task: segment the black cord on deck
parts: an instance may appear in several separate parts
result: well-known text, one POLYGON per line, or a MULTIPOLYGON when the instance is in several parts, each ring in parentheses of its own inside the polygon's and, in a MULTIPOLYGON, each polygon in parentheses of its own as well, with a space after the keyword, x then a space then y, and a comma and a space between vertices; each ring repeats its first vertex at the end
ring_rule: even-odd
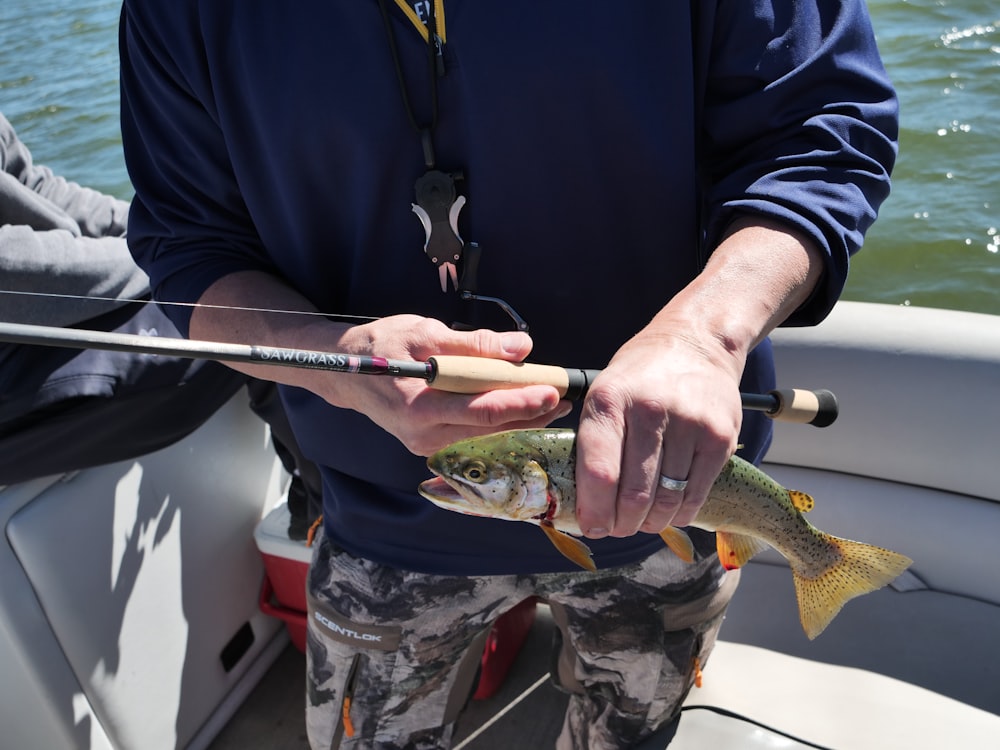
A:
POLYGON ((833 750, 833 749, 819 744, 813 743, 777 729, 740 714, 715 706, 700 704, 686 705, 681 708, 682 712, 690 710, 701 709, 710 711, 731 718, 743 721, 814 749, 819 750, 833 750))

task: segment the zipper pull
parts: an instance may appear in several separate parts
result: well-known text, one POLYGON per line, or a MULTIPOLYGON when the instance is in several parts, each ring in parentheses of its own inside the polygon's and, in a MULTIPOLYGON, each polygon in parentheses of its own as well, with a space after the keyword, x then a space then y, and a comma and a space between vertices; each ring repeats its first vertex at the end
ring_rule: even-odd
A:
POLYGON ((439 35, 435 33, 433 37, 435 49, 436 63, 436 69, 438 77, 443 77, 445 74, 445 64, 443 54, 443 43, 439 35))
POLYGON ((361 654, 356 654, 353 659, 344 686, 344 694, 342 703, 341 714, 342 725, 344 729, 344 734, 349 738, 354 738, 356 731, 350 713, 354 695, 354 684, 357 676, 361 654))
POLYGON ((355 730, 350 715, 351 706, 352 700, 352 696, 345 696, 342 708, 342 717, 345 734, 348 738, 353 738, 355 735, 355 730))

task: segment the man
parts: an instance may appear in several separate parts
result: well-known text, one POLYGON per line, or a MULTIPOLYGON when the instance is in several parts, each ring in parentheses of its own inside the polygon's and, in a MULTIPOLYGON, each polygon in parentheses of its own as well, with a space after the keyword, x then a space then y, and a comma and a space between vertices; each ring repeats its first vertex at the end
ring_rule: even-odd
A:
POLYGON ((499 614, 531 594, 550 601, 563 637, 558 679, 573 694, 559 747, 627 748, 657 730, 669 736, 695 671, 709 654, 736 579, 722 574, 709 535, 698 537, 696 563, 686 566, 663 549, 655 531, 691 522, 725 460, 737 449, 759 461, 769 440, 766 418, 742 415, 738 392, 768 390, 774 383, 767 333, 779 323, 810 324, 825 316, 843 287, 849 261, 884 198, 895 153, 896 104, 861 0, 632 3, 614 9, 524 3, 435 5, 425 25, 407 2, 238 4, 126 0, 121 33, 124 144, 136 194, 129 240, 159 299, 208 305, 173 314, 180 328, 194 337, 421 360, 445 353, 603 369, 571 423, 578 424, 578 519, 594 550, 597 573, 580 573, 526 527, 443 512, 417 496, 414 488, 428 474, 422 457, 456 438, 551 423, 571 411, 550 386, 532 386, 468 396, 433 391, 423 381, 256 368, 243 371, 278 381, 303 450, 323 468, 324 534, 311 566, 307 722, 313 747, 446 747, 467 686, 462 661, 471 640, 499 614), (515 331, 493 304, 469 296, 499 297, 531 331, 515 331), (380 316, 372 322, 265 310, 380 316))

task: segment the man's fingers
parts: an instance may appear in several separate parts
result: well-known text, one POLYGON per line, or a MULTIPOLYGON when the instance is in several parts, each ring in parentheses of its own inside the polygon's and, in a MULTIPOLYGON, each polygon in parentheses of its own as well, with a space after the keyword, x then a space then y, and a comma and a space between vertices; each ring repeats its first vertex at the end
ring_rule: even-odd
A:
POLYGON ((591 538, 601 538, 609 535, 616 525, 617 501, 624 436, 619 422, 607 418, 594 417, 588 420, 581 420, 577 438, 577 520, 584 535, 591 538))
POLYGON ((679 428, 668 422, 650 431, 629 430, 622 462, 622 470, 618 490, 616 521, 611 535, 618 537, 630 536, 640 530, 657 532, 669 523, 683 502, 694 449, 692 439, 687 436, 689 432, 682 424, 679 428))
MULTIPOLYGON (((705 502, 714 483, 728 458, 727 451, 713 451, 694 454, 687 486, 683 492, 681 502, 666 524, 662 524, 662 519, 653 517, 651 524, 657 532, 667 525, 680 527, 690 525, 695 519, 701 507, 705 502)), ((664 492, 662 494, 680 494, 664 492)))

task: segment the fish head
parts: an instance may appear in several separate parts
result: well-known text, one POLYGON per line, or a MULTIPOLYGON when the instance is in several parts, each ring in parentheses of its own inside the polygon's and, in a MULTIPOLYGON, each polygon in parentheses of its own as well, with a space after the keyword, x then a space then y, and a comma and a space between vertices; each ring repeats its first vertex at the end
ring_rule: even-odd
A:
POLYGON ((501 434, 460 441, 437 452, 428 458, 427 466, 437 476, 424 482, 417 488, 421 495, 442 508, 466 514, 511 520, 539 522, 547 517, 555 501, 549 490, 549 477, 533 452, 506 441, 501 434))

